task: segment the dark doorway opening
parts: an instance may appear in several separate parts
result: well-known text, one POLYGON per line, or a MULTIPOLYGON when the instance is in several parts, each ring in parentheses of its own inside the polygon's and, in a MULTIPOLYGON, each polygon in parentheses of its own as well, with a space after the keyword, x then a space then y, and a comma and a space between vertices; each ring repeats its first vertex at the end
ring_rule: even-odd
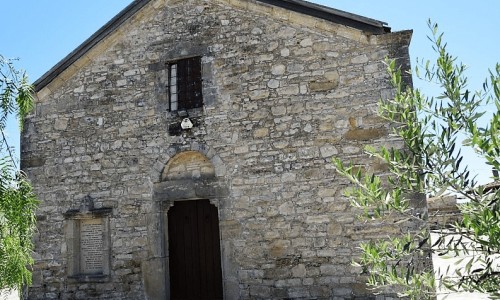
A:
POLYGON ((192 200, 188 201, 176 201, 168 212, 169 265, 171 299, 195 300, 206 299, 223 299, 221 261, 219 230, 218 209, 207 200, 192 200))

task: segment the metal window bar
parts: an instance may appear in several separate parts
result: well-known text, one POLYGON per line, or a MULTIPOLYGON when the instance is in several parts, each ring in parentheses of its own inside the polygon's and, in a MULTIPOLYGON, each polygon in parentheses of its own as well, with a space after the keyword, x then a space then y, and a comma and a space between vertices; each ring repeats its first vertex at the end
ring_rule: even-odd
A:
POLYGON ((169 107, 170 111, 177 111, 178 107, 178 98, 177 77, 177 64, 170 64, 169 67, 169 107))

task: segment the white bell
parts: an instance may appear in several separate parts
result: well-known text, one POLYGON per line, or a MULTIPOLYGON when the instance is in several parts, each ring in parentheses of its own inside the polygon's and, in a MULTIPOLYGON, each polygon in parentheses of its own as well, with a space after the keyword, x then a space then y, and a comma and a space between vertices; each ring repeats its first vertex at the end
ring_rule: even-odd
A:
POLYGON ((193 123, 191 122, 189 118, 184 118, 181 123, 181 128, 184 129, 191 129, 193 127, 193 123))

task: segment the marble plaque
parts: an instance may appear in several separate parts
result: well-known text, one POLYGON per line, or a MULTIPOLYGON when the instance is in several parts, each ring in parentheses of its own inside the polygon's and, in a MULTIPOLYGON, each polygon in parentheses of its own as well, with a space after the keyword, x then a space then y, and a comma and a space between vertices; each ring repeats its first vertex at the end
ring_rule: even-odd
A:
POLYGON ((80 271, 84 274, 98 274, 103 273, 103 218, 97 218, 95 219, 85 219, 81 220, 80 227, 80 271))

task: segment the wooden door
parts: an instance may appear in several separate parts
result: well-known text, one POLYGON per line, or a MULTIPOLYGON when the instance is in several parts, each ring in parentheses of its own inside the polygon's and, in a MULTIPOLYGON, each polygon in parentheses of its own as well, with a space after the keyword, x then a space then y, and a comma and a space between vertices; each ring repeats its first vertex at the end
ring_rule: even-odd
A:
POLYGON ((218 212, 216 207, 207 200, 194 200, 190 201, 176 201, 168 212, 169 263, 171 299, 195 300, 206 299, 223 299, 219 228, 218 212))

